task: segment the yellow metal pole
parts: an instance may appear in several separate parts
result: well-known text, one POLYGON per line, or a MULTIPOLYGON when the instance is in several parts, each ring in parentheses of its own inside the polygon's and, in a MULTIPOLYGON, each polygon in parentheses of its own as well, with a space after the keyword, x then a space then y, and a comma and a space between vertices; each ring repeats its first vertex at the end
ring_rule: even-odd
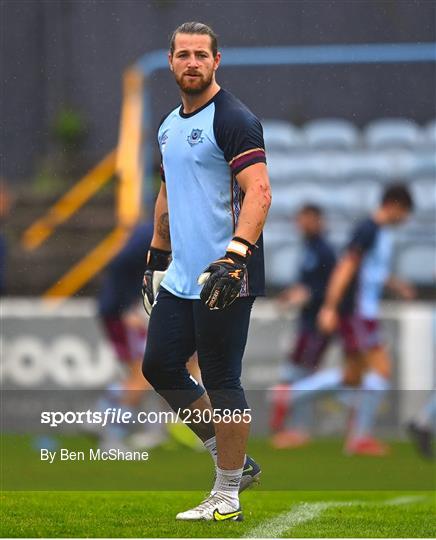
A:
POLYGON ((112 150, 103 160, 78 182, 47 211, 46 215, 38 220, 25 231, 22 237, 22 244, 28 250, 34 250, 40 246, 53 233, 55 228, 64 222, 69 218, 77 211, 109 181, 110 181, 115 173, 116 159, 116 151, 112 150))
POLYGON ((117 227, 97 246, 78 263, 71 268, 63 277, 43 294, 43 299, 52 300, 56 299, 61 301, 74 294, 79 290, 100 271, 104 268, 123 246, 130 232, 128 228, 122 227, 117 227))
POLYGON ((52 231, 53 225, 59 223, 71 215, 72 211, 96 192, 97 179, 103 184, 103 174, 116 171, 118 179, 117 193, 117 218, 118 226, 97 246, 43 294, 43 298, 55 306, 78 291, 109 263, 122 248, 128 237, 131 229, 139 221, 141 205, 142 164, 141 160, 142 146, 143 80, 142 74, 132 69, 124 74, 124 93, 122 109, 119 141, 117 151, 110 154, 110 160, 101 164, 98 170, 102 175, 95 175, 93 184, 86 183, 84 178, 80 189, 73 188, 51 211, 46 218, 41 220, 26 232, 25 237, 28 246, 37 247, 52 231))
MULTIPOLYGON (((137 222, 140 216, 141 204, 142 164, 141 158, 142 146, 143 77, 141 73, 131 69, 124 74, 124 93, 121 117, 120 134, 117 151, 110 154, 110 172, 116 170, 118 183, 116 195, 117 199, 117 218, 118 226, 97 246, 63 276, 43 294, 43 298, 50 301, 50 305, 55 306, 82 288, 116 256, 126 241, 132 228, 137 222)), ((39 238, 44 225, 48 226, 46 221, 39 225, 40 229, 39 238)), ((37 233, 33 232, 33 237, 37 237, 37 233)), ((67 215, 65 209, 62 215, 67 215)), ((51 215, 53 220, 53 211, 51 215)))
POLYGON ((131 67, 124 75, 124 92, 116 166, 118 175, 117 211, 118 223, 127 226, 132 226, 139 220, 141 211, 142 158, 142 126, 143 104, 143 75, 131 67))

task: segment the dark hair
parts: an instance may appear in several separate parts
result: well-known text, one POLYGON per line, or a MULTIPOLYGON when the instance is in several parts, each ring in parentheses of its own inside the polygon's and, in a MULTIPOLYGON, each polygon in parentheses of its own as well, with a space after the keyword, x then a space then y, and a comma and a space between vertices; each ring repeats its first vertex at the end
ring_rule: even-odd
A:
POLYGON ((318 217, 322 217, 324 212, 322 208, 318 205, 314 203, 306 203, 300 208, 298 212, 299 214, 306 213, 310 213, 315 215, 318 217))
POLYGON ((208 35, 211 39, 211 49, 214 57, 216 57, 218 51, 217 36, 211 28, 205 24, 198 22, 193 21, 191 22, 186 22, 181 25, 175 29, 171 37, 170 42, 170 53, 173 54, 175 47, 175 39, 176 35, 180 33, 189 34, 193 34, 208 35))
POLYGON ((408 210, 412 212, 414 205, 412 196, 406 185, 401 183, 396 183, 388 186, 384 191, 382 197, 382 205, 391 203, 395 203, 408 210))

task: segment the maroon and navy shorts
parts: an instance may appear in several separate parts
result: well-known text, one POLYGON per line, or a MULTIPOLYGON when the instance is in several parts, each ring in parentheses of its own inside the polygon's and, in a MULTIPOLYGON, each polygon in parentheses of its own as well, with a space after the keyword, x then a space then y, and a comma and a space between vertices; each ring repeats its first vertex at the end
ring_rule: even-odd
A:
POLYGON ((314 328, 312 329, 303 328, 299 332, 297 336, 294 348, 290 356, 291 363, 307 369, 314 370, 318 368, 322 360, 325 351, 330 341, 330 336, 323 334, 314 328))
POLYGON ((147 333, 145 328, 133 328, 128 326, 121 318, 115 317, 103 317, 103 325, 107 336, 115 350, 118 359, 124 362, 131 362, 142 358, 145 348, 147 333))
POLYGON ((366 319, 356 314, 346 315, 341 317, 339 325, 339 330, 343 343, 345 353, 349 355, 351 354, 362 353, 382 345, 382 341, 379 321, 375 319, 366 319))

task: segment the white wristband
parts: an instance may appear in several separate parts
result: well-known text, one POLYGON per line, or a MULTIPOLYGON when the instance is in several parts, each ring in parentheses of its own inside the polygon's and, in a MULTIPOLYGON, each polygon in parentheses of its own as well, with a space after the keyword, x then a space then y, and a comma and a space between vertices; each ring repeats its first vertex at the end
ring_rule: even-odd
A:
POLYGON ((232 252, 236 254, 245 258, 249 249, 246 245, 242 243, 235 240, 232 240, 229 244, 227 248, 227 252, 232 252))

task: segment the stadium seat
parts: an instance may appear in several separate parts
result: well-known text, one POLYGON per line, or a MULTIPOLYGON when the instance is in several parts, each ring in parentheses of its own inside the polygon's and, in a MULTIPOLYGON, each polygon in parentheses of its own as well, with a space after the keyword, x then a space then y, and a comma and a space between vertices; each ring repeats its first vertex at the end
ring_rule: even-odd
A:
POLYGON ((269 176, 272 184, 276 183, 285 182, 289 179, 289 158, 287 154, 282 152, 267 152, 267 164, 269 176))
POLYGON ((412 244, 404 246, 400 249, 396 259, 396 272, 400 276, 405 278, 416 284, 430 285, 434 284, 436 275, 436 259, 435 255, 436 245, 433 243, 412 244))
POLYGON ((329 200, 327 204, 331 209, 349 216, 358 216, 371 211, 377 206, 380 196, 380 186, 377 182, 369 180, 361 180, 350 183, 346 183, 342 185, 338 185, 334 191, 334 196, 329 191, 329 200))
POLYGON ((286 219, 278 219, 275 221, 267 221, 264 230, 264 239, 265 249, 270 248, 275 249, 275 248, 279 249, 285 245, 296 241, 298 235, 291 220, 291 216, 289 214, 286 219))
POLYGON ((413 163, 410 172, 410 176, 433 176, 433 178, 436 178, 436 154, 434 150, 432 151, 418 152, 414 154, 413 159, 413 163))
MULTIPOLYGON (((325 150, 316 150, 312 152, 306 157, 306 161, 310 160, 311 166, 316 173, 313 178, 320 183, 324 183, 339 182, 350 179, 349 171, 352 170, 356 161, 357 152, 333 149, 325 150)), ((369 174, 370 177, 379 175, 378 170, 373 167, 372 174, 369 174)), ((364 170, 368 170, 368 162, 364 160, 364 170)))
POLYGON ((290 283, 291 280, 295 278, 295 273, 297 266, 297 252, 299 248, 299 236, 295 226, 289 216, 285 219, 273 221, 268 221, 264 230, 264 240, 265 258, 266 276, 267 284, 275 286, 284 286, 290 283))
POLYGON ((272 183, 276 183, 287 184, 291 182, 316 181, 320 181, 325 175, 325 160, 320 160, 317 155, 300 153, 287 155, 282 153, 274 153, 267 155, 268 169, 270 178, 272 183))
POLYGON ((272 218, 290 217, 293 212, 293 205, 289 202, 290 200, 288 189, 288 186, 272 186, 272 201, 268 216, 268 223, 270 223, 272 218))
POLYGON ((419 145, 421 138, 419 127, 413 121, 403 118, 386 118, 376 120, 367 125, 364 131, 364 140, 367 147, 376 149, 383 148, 413 148, 419 145))
POLYGON ((305 142, 310 148, 327 149, 351 149, 357 145, 359 141, 359 133, 356 127, 351 123, 342 119, 326 119, 314 120, 306 123, 303 129, 303 134, 305 142))
POLYGON ((430 219, 428 214, 423 215, 420 211, 415 211, 407 222, 396 230, 395 235, 395 243, 400 247, 404 245, 417 244, 428 244, 433 242, 434 237, 435 223, 430 219))
POLYGON ((409 149, 405 148, 388 149, 379 152, 379 159, 383 160, 387 175, 383 175, 383 179, 388 182, 397 181, 401 181, 411 176, 416 168, 417 166, 417 160, 416 153, 409 149))
POLYGON ((428 123, 425 127, 423 131, 424 137, 424 143, 429 146, 436 147, 436 119, 434 119, 428 123))
POLYGON ((291 151, 302 146, 302 137, 300 131, 293 125, 283 120, 264 120, 262 122, 265 144, 267 152, 272 152, 279 151, 284 152, 291 151))
POLYGON ((317 204, 324 208, 327 212, 340 213, 350 216, 355 216, 370 211, 378 205, 382 188, 379 183, 370 179, 361 179, 354 182, 334 182, 324 183, 311 182, 291 183, 285 186, 278 186, 273 189, 272 207, 270 211, 272 216, 291 216, 304 204, 309 202, 317 204))
POLYGON ((285 287, 290 285, 296 278, 296 270, 298 266, 298 261, 300 254, 300 246, 298 242, 287 243, 289 244, 276 249, 270 249, 266 248, 265 255, 265 265, 266 279, 268 284, 277 287, 285 287))
POLYGON ((372 150, 362 151, 351 155, 351 159, 344 161, 342 165, 341 177, 345 179, 353 181, 359 179, 372 179, 380 182, 389 183, 414 176, 428 173, 436 169, 436 156, 429 155, 429 153, 417 153, 410 150, 397 148, 398 149, 372 150))
POLYGON ((412 191, 416 207, 417 213, 426 212, 436 216, 436 176, 430 176, 426 177, 414 178, 412 184, 412 191))
POLYGON ((327 187, 315 182, 307 182, 292 182, 285 186, 273 188, 273 193, 271 209, 272 213, 276 215, 293 215, 304 204, 309 202, 317 204, 324 207, 329 205, 331 198, 331 192, 327 187))
POLYGON ((350 154, 350 159, 344 160, 341 164, 341 177, 349 181, 353 181, 357 179, 366 178, 374 179, 382 181, 390 176, 392 168, 390 162, 385 153, 366 151, 359 151, 354 153, 350 154))

